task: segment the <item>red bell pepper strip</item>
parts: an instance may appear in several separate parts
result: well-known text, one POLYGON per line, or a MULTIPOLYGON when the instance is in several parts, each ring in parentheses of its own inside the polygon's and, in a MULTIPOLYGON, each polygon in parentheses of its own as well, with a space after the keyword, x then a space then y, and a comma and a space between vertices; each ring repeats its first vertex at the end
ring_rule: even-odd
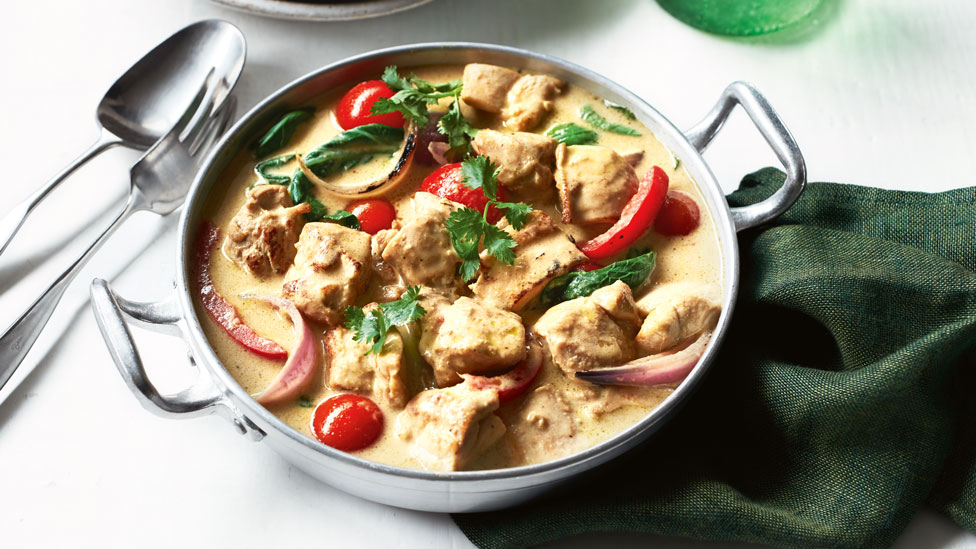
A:
POLYGON ((285 360, 288 356, 287 351, 275 342, 260 336, 244 323, 237 310, 219 294, 213 284, 209 268, 212 254, 219 240, 220 233, 218 228, 208 221, 204 221, 201 225, 196 240, 195 260, 192 273, 194 286, 201 302, 213 320, 224 329, 229 336, 249 351, 260 356, 275 360, 285 360))
POLYGON ((644 234, 649 229, 662 206, 668 191, 669 181, 667 174, 660 167, 654 166, 642 179, 636 192, 624 207, 618 221, 606 232, 580 245, 579 249, 591 259, 605 259, 624 251, 644 234))

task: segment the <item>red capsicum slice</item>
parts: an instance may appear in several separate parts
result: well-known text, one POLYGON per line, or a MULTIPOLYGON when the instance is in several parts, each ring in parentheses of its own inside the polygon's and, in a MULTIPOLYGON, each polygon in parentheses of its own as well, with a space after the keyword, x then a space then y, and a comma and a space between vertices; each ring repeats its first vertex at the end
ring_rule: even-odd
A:
POLYGON ((219 294, 213 284, 209 268, 212 254, 219 240, 220 230, 210 222, 204 221, 201 225, 197 236, 194 265, 192 274, 197 293, 203 306, 216 323, 232 338, 250 352, 274 360, 285 360, 288 356, 287 351, 275 342, 260 336, 244 323, 237 310, 219 294))
POLYGON ((580 245, 580 250, 592 259, 605 259, 624 251, 645 233, 650 228, 662 206, 668 191, 669 181, 667 174, 660 167, 654 166, 642 179, 635 194, 625 206, 618 221, 606 232, 580 245))

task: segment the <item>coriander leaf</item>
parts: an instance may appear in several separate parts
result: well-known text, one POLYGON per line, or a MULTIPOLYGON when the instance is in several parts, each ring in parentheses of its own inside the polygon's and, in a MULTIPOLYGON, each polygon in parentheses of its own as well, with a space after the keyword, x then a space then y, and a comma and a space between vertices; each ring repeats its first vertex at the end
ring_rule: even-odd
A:
POLYGON ((533 208, 529 205, 521 203, 499 202, 494 202, 494 206, 499 209, 503 210, 505 218, 512 227, 516 230, 521 230, 526 224, 528 215, 532 212, 533 208))
POLYGON ((468 154, 470 146, 470 140, 473 138, 477 131, 463 115, 460 109, 460 101, 456 98, 447 111, 438 122, 437 128, 440 133, 448 137, 448 143, 452 149, 463 149, 464 157, 468 154))
POLYGON ((279 168, 294 160, 296 154, 287 154, 262 161, 255 165, 254 171, 259 177, 268 183, 283 185, 287 185, 290 181, 291 177, 286 175, 269 173, 268 170, 275 168, 279 168))
POLYGON ((581 119, 596 128, 607 131, 620 134, 638 137, 643 134, 629 127, 622 125, 609 122, 595 111, 590 105, 583 105, 580 109, 579 115, 581 119))
POLYGON ((480 269, 480 259, 477 253, 477 249, 475 252, 474 257, 469 257, 463 258, 461 263, 459 266, 459 274, 464 281, 467 282, 471 281, 477 274, 480 269))
POLYGON ((497 177, 499 172, 497 165, 490 161, 488 157, 479 154, 479 156, 467 159, 461 163, 462 179, 462 183, 466 186, 472 189, 476 189, 481 188, 486 196, 491 200, 497 199, 498 188, 497 177))
POLYGON ((612 102, 608 100, 603 100, 604 105, 619 112, 626 118, 633 121, 637 120, 636 116, 631 110, 626 107, 612 102))
POLYGON ((430 95, 439 95, 443 97, 459 94, 462 88, 462 81, 458 79, 453 80, 440 84, 433 84, 418 77, 413 73, 406 79, 412 84, 422 93, 430 95))
POLYGON ((637 289, 649 279, 654 270, 656 256, 652 250, 642 255, 619 261, 597 270, 587 272, 573 271, 555 278, 546 285, 540 294, 538 303, 540 307, 546 308, 561 302, 580 297, 588 296, 598 289, 620 280, 624 282, 633 289, 637 289))
POLYGON ((253 142, 251 146, 254 150, 255 156, 259 158, 267 156, 284 147, 287 146, 298 126, 311 118, 314 112, 313 108, 309 107, 304 109, 293 111, 286 114, 260 138, 253 142))
POLYGON ((366 354, 374 353, 379 355, 385 342, 387 334, 392 327, 405 325, 423 316, 427 313, 418 303, 420 286, 410 286, 399 300, 387 303, 383 303, 367 312, 358 307, 345 307, 345 326, 353 331, 353 339, 358 342, 373 343, 366 354))
POLYGON ((489 225, 482 213, 470 208, 463 207, 452 212, 446 221, 446 226, 453 248, 462 261, 459 268, 459 272, 463 280, 468 281, 475 277, 480 266, 479 251, 479 244, 485 231, 485 227, 489 225))
POLYGON ((558 142, 568 145, 590 145, 596 143, 598 139, 598 134, 594 131, 580 126, 573 123, 565 123, 553 127, 545 133, 554 139, 558 142))
POLYGON ((410 81, 406 78, 401 77, 398 72, 396 66, 386 66, 380 79, 393 91, 395 92, 412 87, 410 81))
POLYGON ((353 214, 345 210, 338 210, 330 214, 322 216, 321 220, 323 221, 332 222, 342 226, 357 230, 360 230, 361 226, 358 218, 353 214))
POLYGON ((516 244, 513 238, 508 233, 494 225, 486 224, 483 239, 484 246, 486 251, 500 261, 508 265, 514 264, 516 254, 512 251, 516 244))
POLYGON ((395 112, 399 112, 419 127, 423 127, 427 123, 429 115, 426 102, 418 100, 418 98, 409 94, 402 94, 408 90, 402 92, 398 92, 391 98, 380 98, 373 105, 370 110, 370 114, 383 114, 395 112))

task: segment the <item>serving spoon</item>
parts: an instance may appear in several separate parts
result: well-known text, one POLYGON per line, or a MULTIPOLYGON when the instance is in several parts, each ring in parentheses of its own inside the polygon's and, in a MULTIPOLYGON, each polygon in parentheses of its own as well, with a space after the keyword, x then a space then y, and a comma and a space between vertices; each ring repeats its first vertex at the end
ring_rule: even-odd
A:
POLYGON ((100 129, 99 137, 93 145, 32 195, 14 207, 0 222, 0 255, 36 205, 75 170, 99 154, 117 145, 144 151, 160 140, 177 122, 186 111, 187 106, 197 93, 200 83, 213 67, 217 76, 224 79, 227 85, 221 88, 222 95, 214 97, 214 104, 219 106, 235 84, 243 66, 245 54, 245 42, 242 34, 233 24, 219 20, 204 20, 185 27, 162 42, 135 64, 109 88, 96 110, 96 121, 100 129))

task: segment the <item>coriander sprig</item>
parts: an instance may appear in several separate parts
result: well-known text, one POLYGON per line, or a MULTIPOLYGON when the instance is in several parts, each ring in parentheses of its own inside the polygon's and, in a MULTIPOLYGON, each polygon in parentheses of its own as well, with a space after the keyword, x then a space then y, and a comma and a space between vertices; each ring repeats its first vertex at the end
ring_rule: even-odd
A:
POLYGON ((382 303, 367 312, 363 308, 350 306, 345 308, 346 327, 354 332, 353 339, 358 342, 372 343, 367 355, 371 353, 380 354, 385 343, 387 332, 396 326, 403 326, 424 316, 427 312, 418 302, 420 286, 409 286, 399 300, 391 302, 382 303))
POLYGON ((486 251, 498 260, 509 265, 514 264, 516 243, 510 234, 487 221, 487 212, 493 207, 502 210, 507 221, 516 230, 523 228, 533 208, 527 204, 498 201, 498 167, 486 156, 477 156, 461 162, 462 183, 472 189, 481 189, 489 200, 482 212, 464 206, 452 212, 446 221, 446 226, 453 248, 461 260, 459 274, 465 282, 473 279, 480 267, 479 244, 483 244, 486 251))

